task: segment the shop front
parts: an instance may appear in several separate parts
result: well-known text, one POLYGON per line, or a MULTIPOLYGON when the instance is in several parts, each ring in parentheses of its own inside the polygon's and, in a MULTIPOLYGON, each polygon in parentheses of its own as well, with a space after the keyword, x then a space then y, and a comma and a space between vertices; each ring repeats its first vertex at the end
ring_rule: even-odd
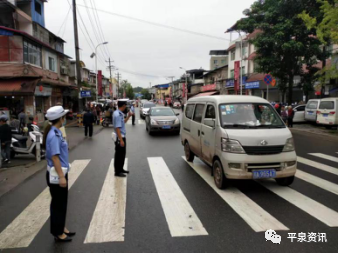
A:
MULTIPOLYGON (((233 79, 228 79, 225 84, 225 94, 229 95, 233 95, 240 94, 240 87, 239 85, 239 89, 236 94, 236 92, 234 88, 235 80, 233 79)), ((245 95, 249 95, 249 91, 245 89, 245 86, 247 81, 247 77, 245 76, 243 76, 242 79, 242 94, 245 95)))
POLYGON ((44 122, 44 116, 47 110, 52 106, 51 99, 52 91, 52 87, 45 85, 40 84, 40 85, 35 88, 35 94, 34 92, 35 100, 35 121, 37 121, 39 125, 40 124, 44 122))
POLYGON ((7 112, 9 117, 14 115, 17 116, 23 109, 27 115, 34 115, 34 94, 35 88, 39 80, 35 78, 31 79, 27 78, 17 78, 13 79, 8 79, 0 80, 0 110, 7 112))

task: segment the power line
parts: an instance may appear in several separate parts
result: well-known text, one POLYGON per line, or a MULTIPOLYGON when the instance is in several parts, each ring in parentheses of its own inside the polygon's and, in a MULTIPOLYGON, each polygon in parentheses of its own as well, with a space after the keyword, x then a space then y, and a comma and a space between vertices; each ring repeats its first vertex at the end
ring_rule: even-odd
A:
POLYGON ((71 9, 71 5, 66 16, 61 26, 60 27, 59 31, 58 31, 57 35, 59 35, 60 32, 64 24, 65 24, 71 9))
MULTIPOLYGON (((100 21, 98 13, 97 13, 95 1, 93 1, 94 3, 94 8, 93 5, 92 0, 90 0, 91 5, 94 9, 95 6, 95 11, 93 8, 94 17, 96 24, 99 29, 98 30, 99 35, 101 36, 101 40, 104 42, 106 42, 106 40, 104 36, 104 34, 102 30, 102 26, 100 21)), ((109 59, 110 57, 111 59, 111 56, 107 45, 103 45, 105 51, 109 59)))
MULTIPOLYGON (((200 36, 216 39, 226 41, 230 41, 230 39, 219 37, 202 33, 179 28, 162 24, 150 21, 148 21, 133 17, 120 14, 107 11, 98 9, 95 10, 101 12, 115 16, 121 17, 123 18, 132 20, 144 23, 149 24, 156 26, 165 28, 182 32, 200 36)), ((78 6, 80 6, 86 8, 90 8, 90 7, 79 4, 78 6)))

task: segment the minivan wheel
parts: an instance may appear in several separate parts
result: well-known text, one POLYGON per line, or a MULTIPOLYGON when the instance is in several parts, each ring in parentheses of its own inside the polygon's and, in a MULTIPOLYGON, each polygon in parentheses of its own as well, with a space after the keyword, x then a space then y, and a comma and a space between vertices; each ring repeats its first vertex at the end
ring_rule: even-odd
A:
POLYGON ((278 178, 275 179, 277 183, 278 184, 282 186, 288 186, 292 184, 294 180, 294 176, 290 176, 292 177, 278 178))
POLYGON ((193 162, 195 155, 191 150, 188 142, 186 142, 184 148, 186 160, 190 162, 193 162))
POLYGON ((226 178, 224 174, 223 168, 220 162, 221 161, 215 160, 213 166, 213 171, 214 181, 216 185, 219 189, 223 189, 226 188, 227 184, 228 184, 228 180, 226 178))

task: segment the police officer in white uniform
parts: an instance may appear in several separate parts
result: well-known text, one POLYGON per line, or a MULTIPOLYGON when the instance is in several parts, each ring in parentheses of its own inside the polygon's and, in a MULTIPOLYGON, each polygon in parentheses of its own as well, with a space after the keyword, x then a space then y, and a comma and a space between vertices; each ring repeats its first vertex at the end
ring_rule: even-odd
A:
POLYGON ((68 190, 68 173, 70 168, 68 154, 68 146, 67 142, 63 137, 60 128, 65 125, 66 121, 65 117, 69 110, 64 110, 62 106, 56 106, 51 108, 47 111, 46 118, 51 122, 44 131, 44 135, 43 144, 45 145, 46 153, 47 167, 46 180, 50 190, 51 198, 50 213, 51 233, 54 237, 55 241, 68 242, 72 240, 70 237, 75 235, 75 232, 69 232, 65 225, 66 221, 68 190))
POLYGON ((114 127, 117 137, 115 144, 115 155, 114 160, 115 176, 120 177, 126 177, 125 173, 129 173, 129 171, 123 169, 126 155, 126 131, 125 124, 129 119, 132 115, 130 111, 127 116, 124 120, 124 115, 123 111, 125 111, 127 103, 127 100, 119 100, 118 103, 118 109, 114 112, 113 117, 113 121, 114 127))

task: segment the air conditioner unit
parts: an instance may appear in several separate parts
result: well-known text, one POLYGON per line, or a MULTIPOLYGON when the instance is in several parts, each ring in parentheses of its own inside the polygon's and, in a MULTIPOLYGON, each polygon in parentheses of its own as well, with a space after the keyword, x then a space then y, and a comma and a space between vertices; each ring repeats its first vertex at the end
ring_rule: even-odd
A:
POLYGON ((65 66, 61 66, 61 74, 63 75, 67 75, 68 73, 68 68, 65 66))

